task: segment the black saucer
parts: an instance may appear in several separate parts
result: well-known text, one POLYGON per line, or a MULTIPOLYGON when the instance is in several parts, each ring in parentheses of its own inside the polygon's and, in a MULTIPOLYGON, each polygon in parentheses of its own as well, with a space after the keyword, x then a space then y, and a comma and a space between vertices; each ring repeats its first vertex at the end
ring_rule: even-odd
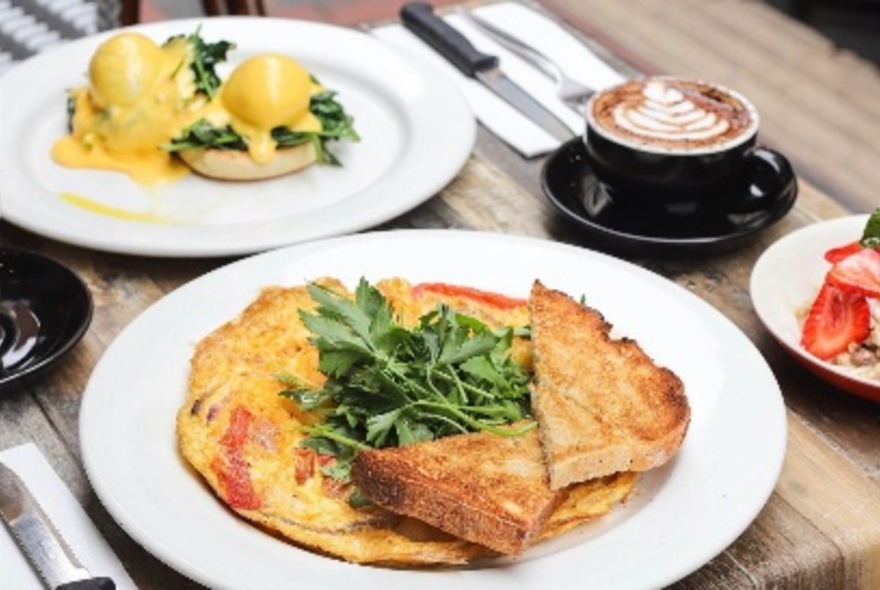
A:
POLYGON ((54 260, 30 251, 0 247, 0 393, 12 384, 45 368, 60 358, 80 340, 91 321, 93 309, 91 296, 86 286, 71 270, 54 260))
POLYGON ((542 170, 542 187, 546 196, 560 212, 606 246, 636 254, 654 256, 659 255, 714 254, 735 249, 783 217, 793 207, 797 194, 797 185, 794 180, 780 189, 765 208, 756 212, 720 216, 700 219, 644 217, 635 215, 614 204, 603 185, 595 177, 586 159, 586 154, 581 138, 576 138, 564 144, 549 157, 542 170))

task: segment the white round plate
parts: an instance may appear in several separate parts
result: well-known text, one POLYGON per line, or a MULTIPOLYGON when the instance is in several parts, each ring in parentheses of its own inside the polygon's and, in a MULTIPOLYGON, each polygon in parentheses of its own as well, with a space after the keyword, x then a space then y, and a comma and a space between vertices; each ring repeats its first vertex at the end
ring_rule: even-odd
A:
POLYGON ((241 260, 204 276, 166 296, 131 323, 110 346, 93 372, 81 408, 81 444, 85 467, 98 496, 119 524, 148 550, 184 574, 214 589, 273 590, 291 585, 313 589, 366 588, 435 590, 454 588, 566 588, 639 589, 664 586, 692 572, 726 548, 753 520, 772 492, 782 465, 786 441, 785 411, 778 385, 760 353, 734 325, 703 301, 677 285, 639 267, 599 253, 542 240, 474 232, 420 230, 371 233, 299 244, 241 260), (415 282, 446 281, 526 298, 535 278, 597 307, 614 326, 614 334, 635 337, 650 355, 682 377, 692 409, 692 424, 681 448, 672 462, 641 477, 632 496, 607 516, 512 559, 469 569, 404 570, 354 565, 318 555, 268 535, 229 513, 176 452, 175 415, 186 396, 188 364, 196 342, 235 316, 267 285, 297 285, 324 275, 336 276, 352 287, 362 276, 371 281, 399 275, 415 282))
POLYGON ((336 142, 333 148, 343 167, 313 166, 299 173, 267 181, 239 183, 216 181, 192 175, 178 182, 147 189, 120 173, 59 167, 50 157, 51 144, 66 131, 66 90, 84 84, 90 57, 108 33, 79 40, 31 58, 0 76, 0 109, 4 119, 0 131, 0 189, 2 214, 11 222, 39 234, 89 248, 131 254, 174 257, 220 256, 245 254, 312 239, 363 230, 393 218, 433 196, 455 176, 469 157, 476 135, 476 122, 464 98, 444 73, 399 53, 387 44, 363 32, 310 22, 267 18, 219 17, 207 19, 180 20, 132 27, 158 42, 199 29, 205 41, 229 40, 238 44, 218 71, 224 77, 238 62, 259 52, 283 52, 302 62, 324 85, 337 91, 339 100, 354 117, 360 143, 336 142), (135 215, 148 215, 157 221, 130 220, 72 205, 60 196, 65 193, 81 196, 101 205, 135 215))
POLYGON ((869 215, 856 215, 815 223, 788 234, 774 243, 763 253, 754 266, 750 281, 751 296, 756 313, 771 335, 803 366, 827 382, 845 391, 876 402, 880 402, 880 381, 853 374, 838 366, 820 359, 807 352, 801 344, 801 325, 797 311, 807 309, 817 295, 831 264, 824 259, 824 254, 832 248, 843 246, 861 238, 869 215))

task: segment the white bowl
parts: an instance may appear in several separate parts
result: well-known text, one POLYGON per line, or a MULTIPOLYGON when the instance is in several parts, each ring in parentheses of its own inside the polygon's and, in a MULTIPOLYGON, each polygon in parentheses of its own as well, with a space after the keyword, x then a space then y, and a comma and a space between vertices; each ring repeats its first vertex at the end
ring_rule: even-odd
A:
POLYGON ((769 247, 756 262, 751 275, 750 286, 751 296, 757 315, 774 338, 806 368, 833 385, 848 392, 880 403, 880 381, 849 374, 842 368, 817 358, 806 351, 800 344, 801 328, 797 313, 813 301, 831 265, 823 258, 826 250, 853 242, 861 237, 868 215, 858 215, 830 220, 809 225, 782 238, 769 247))

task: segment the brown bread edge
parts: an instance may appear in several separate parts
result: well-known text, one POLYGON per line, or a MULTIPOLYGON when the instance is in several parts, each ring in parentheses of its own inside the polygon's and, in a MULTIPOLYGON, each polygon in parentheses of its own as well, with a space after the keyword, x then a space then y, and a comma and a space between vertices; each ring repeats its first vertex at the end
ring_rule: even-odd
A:
POLYGON ((499 514, 488 513, 466 503, 460 494, 447 494, 438 488, 405 473, 406 466, 372 460, 373 456, 384 451, 361 451, 352 466, 352 481, 364 495, 377 505, 392 512, 416 518, 452 535, 484 546, 503 554, 518 554, 529 546, 563 496, 559 493, 555 502, 550 502, 540 516, 532 524, 505 517, 499 514))

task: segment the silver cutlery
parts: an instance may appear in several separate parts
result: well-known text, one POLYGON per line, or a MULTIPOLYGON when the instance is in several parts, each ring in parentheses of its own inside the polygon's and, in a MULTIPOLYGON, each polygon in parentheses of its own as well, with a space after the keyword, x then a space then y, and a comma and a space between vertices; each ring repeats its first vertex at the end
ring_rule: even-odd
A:
POLYGON ((538 50, 513 36, 476 14, 459 7, 457 11, 465 20, 497 42, 534 66, 554 81, 558 98, 572 109, 581 114, 586 103, 595 91, 567 75, 565 71, 554 61, 538 50))
POLYGON ((493 92, 543 128, 555 138, 563 142, 570 140, 574 135, 570 129, 542 104, 508 78, 501 70, 497 56, 485 54, 476 49, 465 36, 434 13, 431 5, 417 2, 407 4, 401 9, 400 16, 404 26, 432 47, 464 74, 479 81, 493 92))
POLYGON ((49 590, 115 590, 115 583, 109 578, 92 576, 87 569, 80 564, 61 536, 18 475, 4 464, 0 462, 0 516, 11 532, 14 538, 49 590))

